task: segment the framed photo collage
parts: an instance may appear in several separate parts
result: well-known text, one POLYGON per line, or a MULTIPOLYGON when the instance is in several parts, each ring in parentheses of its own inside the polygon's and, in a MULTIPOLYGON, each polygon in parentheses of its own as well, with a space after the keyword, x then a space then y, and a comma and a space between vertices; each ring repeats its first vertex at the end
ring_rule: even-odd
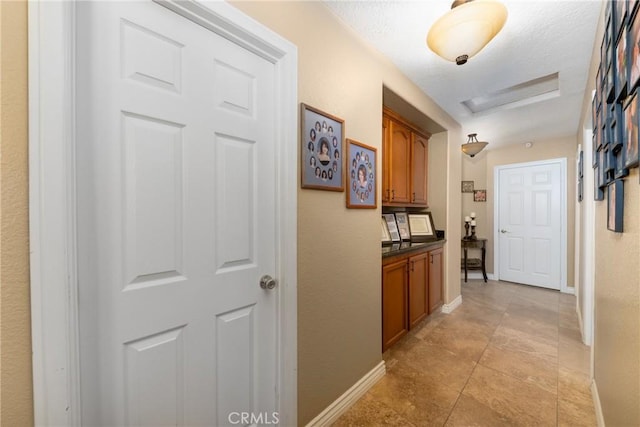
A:
POLYGON ((592 102, 593 142, 594 200, 614 199, 608 201, 608 229, 615 232, 623 232, 622 220, 624 204, 623 195, 624 178, 629 175, 629 170, 639 166, 639 129, 640 75, 640 27, 639 0, 607 0, 605 16, 605 31, 601 42, 600 57, 600 65, 596 75, 595 94, 592 102))

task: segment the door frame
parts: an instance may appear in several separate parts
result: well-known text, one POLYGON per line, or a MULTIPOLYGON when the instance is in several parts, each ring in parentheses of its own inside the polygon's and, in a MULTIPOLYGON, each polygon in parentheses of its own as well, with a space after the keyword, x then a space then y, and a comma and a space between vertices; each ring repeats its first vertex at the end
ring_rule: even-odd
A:
POLYGON ((577 284, 577 310, 581 329, 583 344, 591 346, 593 342, 594 318, 594 310, 595 252, 595 210, 596 204, 594 200, 594 175, 591 168, 593 153, 592 140, 593 132, 592 128, 584 128, 583 133, 583 168, 585 168, 583 186, 583 198, 582 203, 576 203, 576 210, 581 212, 581 234, 576 246, 576 257, 579 261, 579 265, 581 273, 580 280, 577 284))
MULTIPOLYGON (((76 160, 75 109, 76 56, 75 41, 77 20, 74 2, 50 2, 42 0, 29 2, 29 202, 32 346, 35 425, 81 426, 81 401, 79 356, 76 209, 76 160)), ((154 0, 159 4, 247 49, 274 64, 276 93, 276 140, 277 147, 276 208, 278 215, 276 235, 280 255, 277 267, 279 279, 277 333, 277 395, 279 418, 282 425, 297 425, 297 114, 297 47, 225 2, 200 3, 195 1, 154 0)))
POLYGON ((567 287, 567 240, 568 236, 567 221, 568 210, 567 199, 567 158, 556 158, 547 160, 501 165, 494 167, 494 231, 493 235, 494 241, 494 273, 496 280, 500 280, 499 257, 500 252, 499 239, 499 220, 500 192, 500 172, 504 170, 525 167, 540 166, 554 164, 559 164, 561 169, 561 225, 562 229, 561 238, 561 269, 560 292, 574 294, 574 288, 567 287))

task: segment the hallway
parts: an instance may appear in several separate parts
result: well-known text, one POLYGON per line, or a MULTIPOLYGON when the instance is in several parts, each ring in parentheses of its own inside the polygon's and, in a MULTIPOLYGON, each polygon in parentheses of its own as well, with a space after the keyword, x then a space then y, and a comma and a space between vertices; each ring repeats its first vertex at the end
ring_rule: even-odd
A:
POLYGON ((581 343, 574 296, 549 290, 504 282, 472 280, 462 284, 463 304, 449 315, 439 313, 428 318, 385 354, 387 373, 375 386, 336 422, 334 426, 365 426, 382 425, 405 426, 498 426, 502 425, 571 426, 596 426, 596 419, 589 386, 590 349, 581 343))

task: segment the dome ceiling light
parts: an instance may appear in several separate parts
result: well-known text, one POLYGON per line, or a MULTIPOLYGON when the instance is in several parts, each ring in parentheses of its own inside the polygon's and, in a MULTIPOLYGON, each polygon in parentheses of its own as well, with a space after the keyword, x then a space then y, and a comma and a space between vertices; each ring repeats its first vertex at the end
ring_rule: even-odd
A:
POLYGON ((451 6, 451 10, 436 21, 429 31, 427 38, 427 45, 435 53, 446 60, 454 62, 459 65, 465 64, 469 58, 475 55, 481 50, 498 34, 505 24, 507 16, 507 9, 503 4, 493 0, 455 0, 451 6))
POLYGON ((482 142, 477 140, 477 133, 473 133, 468 135, 468 139, 467 143, 461 145, 461 149, 463 153, 473 157, 481 151, 488 145, 488 142, 482 142))

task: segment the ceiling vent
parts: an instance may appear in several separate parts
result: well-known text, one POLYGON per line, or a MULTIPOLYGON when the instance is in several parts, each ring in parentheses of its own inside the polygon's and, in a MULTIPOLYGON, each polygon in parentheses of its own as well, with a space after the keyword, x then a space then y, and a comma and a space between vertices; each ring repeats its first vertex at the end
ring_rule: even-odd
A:
POLYGON ((538 78, 485 95, 481 96, 462 102, 473 114, 508 109, 543 101, 559 96, 559 75, 557 72, 552 74, 538 78))

